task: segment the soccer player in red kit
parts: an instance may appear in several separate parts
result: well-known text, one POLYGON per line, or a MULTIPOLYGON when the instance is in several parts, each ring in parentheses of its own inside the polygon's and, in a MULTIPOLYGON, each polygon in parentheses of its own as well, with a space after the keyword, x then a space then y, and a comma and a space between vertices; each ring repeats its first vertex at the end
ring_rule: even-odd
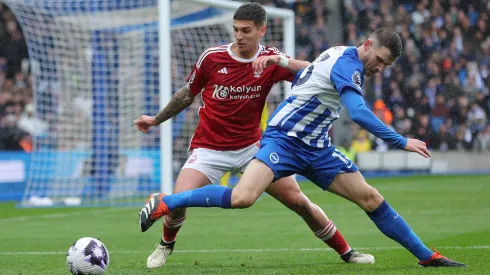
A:
MULTIPOLYGON (((275 48, 260 45, 259 41, 266 31, 266 12, 262 6, 256 3, 247 3, 238 8, 234 15, 234 30, 235 42, 207 49, 198 59, 188 79, 188 84, 177 91, 166 107, 153 117, 143 115, 135 123, 138 129, 147 134, 151 126, 156 126, 179 113, 191 104, 198 94, 202 95, 203 105, 199 110, 200 119, 190 145, 191 154, 181 171, 174 187, 175 193, 197 188, 216 182, 228 171, 237 170, 242 173, 259 148, 258 143, 261 138, 260 121, 266 98, 273 85, 282 80, 292 81, 297 72, 309 65, 307 61, 301 61, 288 58, 275 48)), ((302 217, 316 236, 336 251, 346 263, 374 263, 374 256, 352 250, 333 223, 317 205, 313 203, 303 194, 294 178, 288 176, 272 184, 266 192, 302 217)), ((155 251, 148 257, 147 267, 151 269, 164 266, 167 258, 173 251, 177 233, 186 219, 186 209, 178 209, 164 217, 163 236, 155 251)), ((150 199, 159 199, 151 195, 150 199)), ((143 232, 149 229, 141 227, 143 232)))

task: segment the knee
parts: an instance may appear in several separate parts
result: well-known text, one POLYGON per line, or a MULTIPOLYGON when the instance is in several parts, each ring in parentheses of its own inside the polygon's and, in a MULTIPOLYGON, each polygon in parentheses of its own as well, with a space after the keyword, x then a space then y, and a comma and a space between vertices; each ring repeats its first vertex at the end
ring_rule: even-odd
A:
POLYGON ((232 195, 232 202, 231 204, 232 208, 248 208, 252 206, 255 202, 257 198, 255 196, 248 194, 239 194, 241 193, 236 194, 234 194, 238 192, 233 192, 232 195))
POLYGON ((300 192, 292 196, 286 201, 287 207, 298 214, 298 215, 303 216, 309 213, 311 208, 313 207, 313 203, 301 192, 300 192))
POLYGON ((375 210, 384 200, 383 196, 378 192, 376 188, 370 187, 368 191, 366 193, 363 200, 362 201, 360 206, 364 211, 371 212, 375 210))

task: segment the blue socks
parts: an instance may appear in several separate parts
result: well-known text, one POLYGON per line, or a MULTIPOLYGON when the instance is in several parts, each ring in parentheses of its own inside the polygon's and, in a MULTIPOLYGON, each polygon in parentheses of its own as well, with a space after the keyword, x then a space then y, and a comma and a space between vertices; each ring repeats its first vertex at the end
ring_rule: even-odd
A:
POLYGON ((216 207, 228 209, 231 208, 231 198, 232 190, 233 189, 218 185, 206 185, 208 186, 171 195, 165 196, 163 200, 168 207, 169 211, 172 211, 179 208, 194 207, 216 207))
POLYGON ((387 236, 400 244, 411 252, 418 260, 429 260, 433 252, 424 245, 417 235, 413 232, 409 226, 399 214, 395 212, 387 202, 383 201, 379 207, 372 212, 366 212, 370 219, 375 223, 379 230, 387 236))

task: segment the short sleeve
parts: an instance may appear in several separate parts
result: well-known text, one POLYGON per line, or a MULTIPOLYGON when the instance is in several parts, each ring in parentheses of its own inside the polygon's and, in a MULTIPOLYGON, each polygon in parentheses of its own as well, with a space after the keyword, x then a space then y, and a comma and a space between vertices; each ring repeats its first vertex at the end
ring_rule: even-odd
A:
POLYGON ((363 75, 363 66, 361 61, 356 57, 345 55, 339 58, 333 66, 331 71, 330 78, 337 90, 340 96, 345 87, 350 87, 357 91, 362 95, 363 75))
POLYGON ((273 79, 274 83, 276 83, 283 80, 287 81, 292 82, 295 76, 291 71, 278 65, 276 65, 276 70, 275 68, 273 79))
MULTIPOLYGON (((283 80, 287 81, 292 82, 295 76, 291 71, 278 65, 277 64, 274 73, 273 78, 273 82, 276 83, 283 80)), ((278 49, 274 47, 270 48, 274 54, 283 56, 287 58, 291 57, 283 53, 278 49)))
POLYGON ((206 50, 199 58, 194 66, 192 71, 187 79, 187 83, 186 87, 190 90, 193 95, 196 95, 200 93, 208 80, 210 63, 209 57, 207 58, 206 50))

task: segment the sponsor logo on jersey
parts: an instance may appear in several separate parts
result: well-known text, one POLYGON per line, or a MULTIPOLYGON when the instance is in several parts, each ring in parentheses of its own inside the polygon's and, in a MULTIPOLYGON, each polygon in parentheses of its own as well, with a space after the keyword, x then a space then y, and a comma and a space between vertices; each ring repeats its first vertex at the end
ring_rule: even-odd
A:
POLYGON ((254 93, 262 90, 262 86, 238 86, 240 87, 232 86, 225 86, 214 84, 214 91, 212 97, 219 99, 248 99, 260 97, 260 94, 249 94, 254 93))

